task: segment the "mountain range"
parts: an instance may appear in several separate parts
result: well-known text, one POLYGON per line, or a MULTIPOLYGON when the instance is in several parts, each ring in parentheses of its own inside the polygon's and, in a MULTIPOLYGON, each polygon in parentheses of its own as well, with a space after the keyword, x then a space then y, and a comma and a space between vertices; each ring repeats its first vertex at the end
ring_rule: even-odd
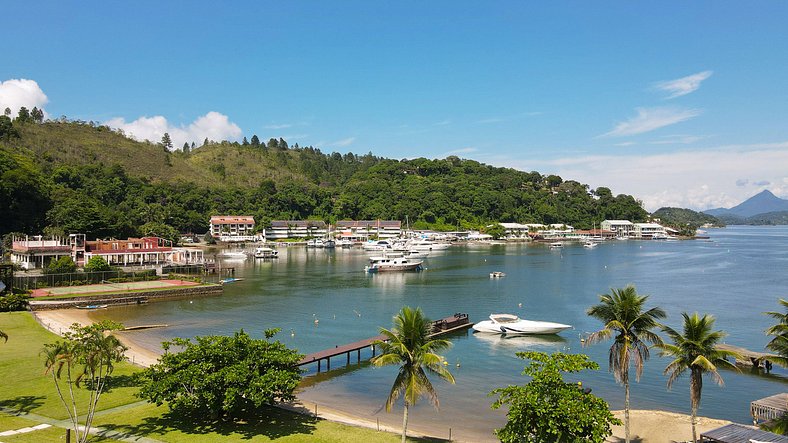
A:
POLYGON ((718 208, 702 211, 703 213, 714 216, 729 224, 788 224, 788 200, 779 198, 768 190, 764 190, 741 203, 731 208, 718 208))

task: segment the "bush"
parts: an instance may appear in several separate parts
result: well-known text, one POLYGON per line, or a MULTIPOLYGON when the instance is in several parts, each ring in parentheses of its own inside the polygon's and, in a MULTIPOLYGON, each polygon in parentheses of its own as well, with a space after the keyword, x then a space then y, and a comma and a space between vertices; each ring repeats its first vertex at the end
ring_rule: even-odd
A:
POLYGON ((5 296, 0 296, 0 312, 21 311, 26 310, 28 306, 28 300, 30 297, 26 294, 13 293, 5 296))
POLYGON ((51 262, 44 271, 47 274, 55 274, 74 273, 77 269, 76 265, 70 256, 63 256, 56 260, 51 262))
POLYGON ((113 269, 109 264, 103 257, 98 256, 94 256, 89 259, 87 263, 84 267, 85 272, 101 272, 110 271, 113 269))

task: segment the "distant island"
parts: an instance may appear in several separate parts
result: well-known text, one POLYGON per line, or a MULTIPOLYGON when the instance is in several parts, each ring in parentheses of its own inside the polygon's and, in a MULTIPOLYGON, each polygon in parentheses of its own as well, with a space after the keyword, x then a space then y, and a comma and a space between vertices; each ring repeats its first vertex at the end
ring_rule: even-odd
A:
POLYGON ((788 200, 777 197, 770 190, 764 190, 736 206, 729 208, 717 208, 703 211, 703 213, 717 218, 726 224, 749 225, 784 225, 788 224, 788 200))

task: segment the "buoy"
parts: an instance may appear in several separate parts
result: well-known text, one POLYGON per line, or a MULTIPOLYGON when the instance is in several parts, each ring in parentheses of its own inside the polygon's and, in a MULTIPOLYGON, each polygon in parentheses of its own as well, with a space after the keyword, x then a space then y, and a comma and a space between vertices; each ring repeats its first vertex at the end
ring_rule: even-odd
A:
POLYGON ((456 364, 456 367, 460 368, 459 367, 461 366, 459 362, 456 364))
POLYGON ((522 303, 518 303, 518 307, 522 308, 520 307, 522 307, 522 303))

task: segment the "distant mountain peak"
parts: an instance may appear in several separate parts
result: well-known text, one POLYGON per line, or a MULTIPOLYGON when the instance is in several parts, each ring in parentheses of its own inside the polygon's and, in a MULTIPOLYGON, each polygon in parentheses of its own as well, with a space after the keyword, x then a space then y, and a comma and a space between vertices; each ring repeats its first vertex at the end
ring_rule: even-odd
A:
POLYGON ((776 196, 768 189, 762 191, 746 200, 738 205, 728 209, 721 208, 704 211, 703 212, 714 216, 731 215, 747 218, 755 215, 773 212, 788 211, 788 200, 782 199, 776 196))

